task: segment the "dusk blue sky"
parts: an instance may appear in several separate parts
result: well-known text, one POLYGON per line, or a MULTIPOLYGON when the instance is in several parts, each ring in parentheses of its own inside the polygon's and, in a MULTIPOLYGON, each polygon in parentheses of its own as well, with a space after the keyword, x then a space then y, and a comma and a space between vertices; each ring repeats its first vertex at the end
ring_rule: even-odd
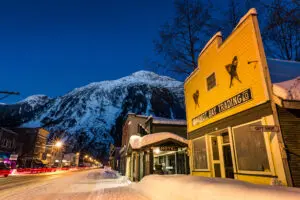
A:
POLYGON ((53 97, 62 95, 75 88, 94 82, 119 78, 145 68, 145 59, 154 56, 153 45, 152 41, 157 37, 159 27, 167 20, 172 18, 174 10, 172 0, 142 1, 138 0, 124 1, 85 1, 63 0, 25 1, 2 1, 0 7, 0 65, 1 69, 0 90, 21 91, 21 96, 7 98, 1 102, 12 103, 34 94, 43 94, 53 97))
MULTIPOLYGON (((10 97, 0 101, 6 103, 13 103, 35 94, 44 94, 52 97, 61 96, 75 88, 94 82, 117 79, 137 71, 146 69, 146 60, 156 60, 154 49, 153 40, 158 38, 159 29, 165 22, 173 19, 175 11, 173 0, 114 0, 110 1, 98 0, 20 0, 0 1, 0 67, 2 75, 0 79, 0 90, 18 91, 22 95, 10 97)), ((223 18, 223 14, 220 15, 220 9, 226 8, 228 2, 219 0, 212 0, 215 13, 223 18)))

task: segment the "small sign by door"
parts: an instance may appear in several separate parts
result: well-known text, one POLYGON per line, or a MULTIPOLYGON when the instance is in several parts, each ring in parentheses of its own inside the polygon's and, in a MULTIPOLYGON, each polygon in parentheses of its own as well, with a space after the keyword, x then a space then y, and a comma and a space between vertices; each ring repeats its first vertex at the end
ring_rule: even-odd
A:
POLYGON ((9 161, 10 160, 17 160, 18 156, 18 154, 11 154, 10 157, 9 161))
POLYGON ((160 146, 159 149, 160 147, 160 151, 178 151, 178 147, 172 146, 160 146))
POLYGON ((279 132, 279 128, 278 126, 270 125, 262 125, 258 126, 250 126, 251 131, 258 132, 279 132))

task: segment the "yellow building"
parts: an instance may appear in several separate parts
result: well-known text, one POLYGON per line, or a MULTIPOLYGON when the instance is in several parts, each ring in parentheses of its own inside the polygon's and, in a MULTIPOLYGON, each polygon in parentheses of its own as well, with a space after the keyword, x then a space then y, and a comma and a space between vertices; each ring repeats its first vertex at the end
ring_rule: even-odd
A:
POLYGON ((256 9, 251 9, 240 21, 228 38, 224 42, 220 32, 214 35, 203 49, 198 58, 198 68, 185 80, 185 96, 188 137, 190 141, 190 162, 191 174, 201 176, 231 178, 261 184, 280 184, 292 186, 293 183, 278 117, 276 103, 273 99, 272 84, 258 24, 256 9))

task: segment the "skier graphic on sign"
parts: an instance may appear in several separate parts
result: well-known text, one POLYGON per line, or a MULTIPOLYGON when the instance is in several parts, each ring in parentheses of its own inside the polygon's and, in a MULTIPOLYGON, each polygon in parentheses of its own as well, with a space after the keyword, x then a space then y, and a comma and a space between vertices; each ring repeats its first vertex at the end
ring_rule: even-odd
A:
POLYGON ((234 57, 231 64, 226 65, 225 67, 230 76, 230 89, 233 84, 232 82, 233 80, 234 79, 235 79, 239 81, 241 84, 241 82, 238 76, 237 71, 238 61, 237 56, 234 56, 234 57))
POLYGON ((199 90, 195 90, 197 91, 193 94, 194 104, 195 102, 195 108, 199 107, 198 98, 199 100, 199 90))

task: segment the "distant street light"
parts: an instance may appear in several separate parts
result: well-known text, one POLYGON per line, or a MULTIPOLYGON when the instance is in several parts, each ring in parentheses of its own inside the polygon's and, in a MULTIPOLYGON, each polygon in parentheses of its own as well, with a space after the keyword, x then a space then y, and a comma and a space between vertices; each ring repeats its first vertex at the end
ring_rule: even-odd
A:
POLYGON ((60 148, 64 145, 63 144, 61 141, 57 141, 55 144, 55 147, 60 148))

